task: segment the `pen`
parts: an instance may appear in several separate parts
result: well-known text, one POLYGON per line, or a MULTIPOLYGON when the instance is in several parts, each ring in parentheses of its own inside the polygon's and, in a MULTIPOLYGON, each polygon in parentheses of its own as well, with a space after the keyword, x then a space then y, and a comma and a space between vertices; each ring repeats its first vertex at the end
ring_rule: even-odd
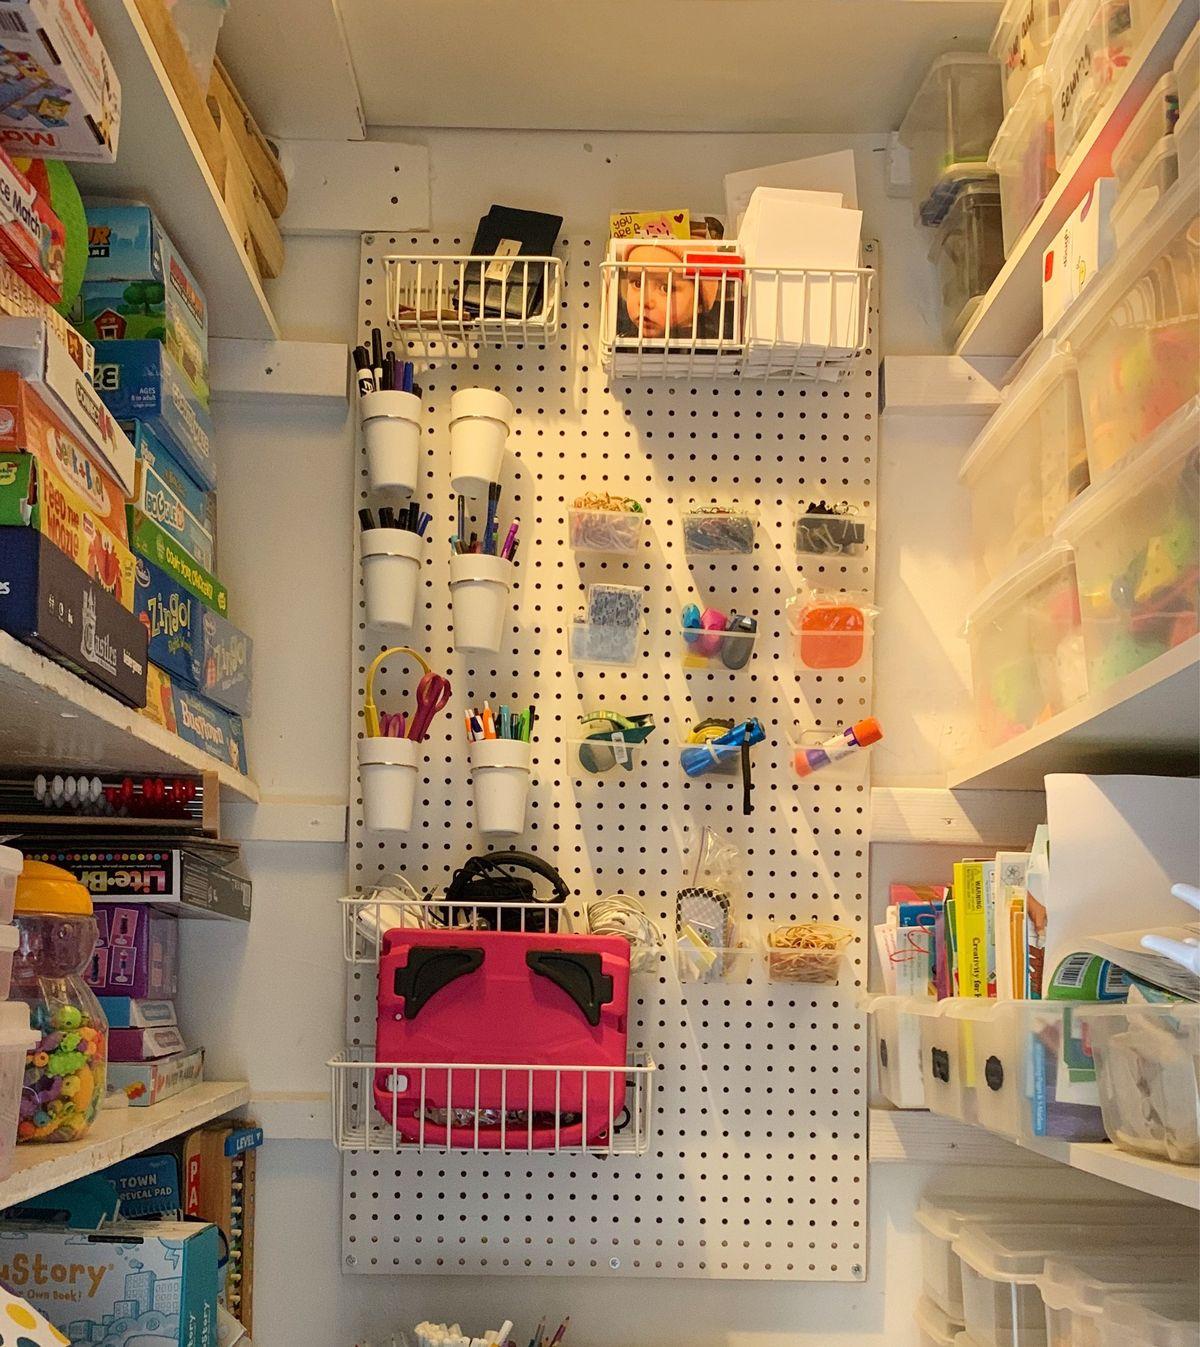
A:
POLYGON ((560 1325, 550 1343, 550 1347, 556 1347, 563 1339, 570 1322, 570 1316, 568 1316, 560 1325))
POLYGON ((432 521, 433 514, 426 512, 421 514, 418 524, 417 532, 422 536, 424 536, 427 528, 432 521))
POLYGON ((407 514, 407 520, 406 526, 409 532, 417 532, 417 526, 419 518, 419 509, 415 500, 409 502, 407 514))
POLYGON ((378 327, 372 329, 372 365, 375 389, 382 390, 383 386, 383 355, 382 334, 378 327))
POLYGON ((363 345, 355 346, 353 353, 354 363, 357 375, 358 390, 361 397, 375 391, 372 372, 370 366, 370 354, 367 347, 363 345))
POLYGON ((525 726, 524 740, 531 743, 532 732, 535 718, 535 708, 531 705, 528 709, 528 714, 525 726))
POLYGON ((358 511, 358 516, 362 529, 367 530, 373 530, 375 527, 375 521, 372 512, 369 508, 360 508, 358 511))
POLYGON ((518 523, 513 523, 509 529, 500 554, 505 559, 509 558, 510 549, 514 546, 518 528, 518 523))
POLYGON ((475 735, 471 713, 464 713, 464 718, 466 726, 468 741, 475 742, 475 735))
POLYGON ((494 550, 494 536, 496 525, 496 515, 501 489, 500 483, 489 483, 487 514, 484 533, 483 550, 492 554, 494 550))
POLYGON ((460 539, 465 536, 466 532, 465 523, 465 497, 460 494, 457 498, 457 535, 460 539))
POLYGON ((402 374, 402 391, 410 392, 414 392, 414 365, 410 362, 405 362, 402 374))

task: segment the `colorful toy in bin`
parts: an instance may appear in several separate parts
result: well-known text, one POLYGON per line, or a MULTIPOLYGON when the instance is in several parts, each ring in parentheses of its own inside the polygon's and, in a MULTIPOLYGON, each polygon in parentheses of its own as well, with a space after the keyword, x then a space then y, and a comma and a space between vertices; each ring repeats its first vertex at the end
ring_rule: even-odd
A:
POLYGON ((17 886, 16 919, 20 941, 13 967, 13 996, 28 1005, 31 1025, 41 1038, 27 1053, 18 1127, 18 1142, 69 1141, 85 1136, 95 1119, 106 1091, 107 1025, 96 998, 82 978, 97 938, 97 925, 89 891, 66 870, 46 863, 26 860, 17 886))

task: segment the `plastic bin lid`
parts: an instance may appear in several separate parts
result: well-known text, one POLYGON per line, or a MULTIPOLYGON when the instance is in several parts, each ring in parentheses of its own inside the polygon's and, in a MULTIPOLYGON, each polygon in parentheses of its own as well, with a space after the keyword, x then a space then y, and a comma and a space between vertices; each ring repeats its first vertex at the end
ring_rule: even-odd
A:
POLYGON ((1077 1258, 1050 1257, 1045 1260, 1043 1273, 1035 1280, 1044 1302, 1051 1309, 1063 1309, 1094 1316, 1102 1311, 1106 1296, 1114 1293, 1135 1292, 1144 1286, 1161 1290, 1164 1283, 1184 1282, 1194 1276, 1197 1261, 1191 1253, 1173 1252, 1169 1243, 1165 1249, 1093 1254, 1077 1258))
POLYGON ((1109 513, 1135 498, 1140 488, 1158 474, 1181 463, 1200 443, 1200 397, 1195 397, 1165 420, 1144 442, 1129 451, 1122 460, 1082 492, 1063 513, 1055 527, 1055 535, 1073 541, 1090 530, 1109 513))
POLYGON ((1166 72, 1157 82, 1134 115, 1112 152, 1111 158, 1114 175, 1120 176, 1117 172, 1117 166, 1141 134, 1146 121, 1162 115, 1162 103, 1173 94, 1177 95, 1177 84, 1174 70, 1166 72))
POLYGON ((1043 583, 1073 561, 1073 549, 1069 543, 1051 538, 1024 554, 1008 569, 986 587, 969 610, 965 622, 965 631, 969 635, 972 628, 983 623, 987 617, 1043 583))
POLYGON ((924 1334, 942 1347, 953 1347, 956 1337, 962 1326, 957 1320, 952 1319, 935 1303, 926 1296, 922 1296, 918 1302, 915 1314, 915 1321, 924 1334))
POLYGON ((16 886, 15 910, 22 914, 52 913, 56 915, 91 916, 93 912, 91 895, 83 884, 66 869, 44 862, 26 860, 16 886))
MULTIPOLYGON (((1146 1222, 1137 1214, 1127 1211, 1122 1214, 1100 1216, 1090 1209, 1085 1220, 1077 1209, 1067 1224, 1034 1223, 1026 1220, 1008 1225, 969 1223, 953 1243, 953 1249, 966 1264, 988 1280, 1030 1285, 1043 1273, 1046 1260, 1053 1255, 1080 1256, 1097 1249, 1145 1251, 1147 1247, 1146 1222)), ((1155 1213, 1155 1227, 1162 1236, 1163 1222, 1170 1219, 1169 1231, 1179 1239, 1169 1241, 1170 1248, 1196 1247, 1195 1218, 1189 1209, 1183 1208, 1177 1220, 1155 1213)), ((1169 1242, 1163 1238, 1160 1248, 1169 1242)))
POLYGON ((1189 35, 1184 41, 1173 63, 1173 72, 1177 74, 1182 67, 1194 56, 1196 46, 1200 41, 1200 24, 1193 27, 1189 35))
POLYGON ((1169 1289, 1118 1294, 1106 1297, 1104 1308, 1104 1322, 1114 1329, 1127 1330, 1126 1340, 1137 1343, 1139 1347, 1194 1347, 1200 1336, 1200 1294, 1193 1279, 1169 1289))
POLYGON ((24 858, 22 853, 16 848, 0 845, 0 875, 20 875, 24 864, 24 858))
POLYGON ((902 143, 907 143, 908 138, 915 132, 926 130, 928 125, 916 125, 926 113, 926 104, 932 103, 944 105, 943 96, 939 87, 943 75, 955 67, 988 66, 995 68, 999 79, 1000 64, 995 56, 986 52, 951 52, 938 57, 931 64, 912 100, 899 129, 899 137, 902 143))
POLYGON ((33 1046, 40 1040, 40 1034, 31 1028, 28 1005, 21 1001, 0 1002, 0 1049, 10 1048, 24 1051, 33 1046))
POLYGON ((15 953, 19 944, 19 933, 16 926, 12 924, 0 925, 0 954, 15 953))
POLYGON ((1007 438, 1042 401, 1055 384, 1076 371, 1076 360, 1053 337, 1042 340, 1030 355, 1018 374, 1003 391, 1000 404, 976 438, 960 468, 959 479, 968 484, 991 462, 1007 442, 1007 438))
POLYGON ((915 1214, 917 1222, 929 1232, 945 1240, 955 1239, 971 1223, 980 1221, 1010 1224, 1016 1219, 1034 1224, 1048 1224, 1068 1222, 1077 1217, 1082 1207, 1091 1217, 1117 1220, 1146 1211, 1148 1203, 1131 1195, 1128 1200, 1094 1200, 1063 1196, 1032 1200, 1026 1197, 968 1195, 941 1197, 921 1196, 915 1214))

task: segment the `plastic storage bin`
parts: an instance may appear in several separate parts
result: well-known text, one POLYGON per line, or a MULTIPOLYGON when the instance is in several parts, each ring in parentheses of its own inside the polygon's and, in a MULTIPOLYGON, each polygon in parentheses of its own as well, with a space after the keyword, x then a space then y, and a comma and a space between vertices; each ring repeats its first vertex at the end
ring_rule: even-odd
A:
POLYGON ((999 175, 1004 253, 1008 256, 1057 178, 1053 140, 1053 120, 1048 83, 1039 69, 1032 73, 1005 117, 989 154, 989 166, 999 175))
POLYGON ((0 845, 0 924, 6 924, 12 921, 15 903, 17 882, 22 871, 24 860, 23 854, 16 848, 0 845))
POLYGON ((1194 171, 1170 190, 1122 251, 1077 300, 1062 334, 1077 362, 1091 480, 1095 481, 1200 390, 1200 209, 1200 188, 1194 171))
POLYGON ((1014 382, 1006 389, 1000 406, 984 427, 960 469, 960 478, 970 491, 974 552, 984 581, 996 579, 1039 542, 1050 536, 1065 507, 1089 484, 1088 465, 1075 360, 1047 340, 1036 350, 1014 382))
POLYGON ((1048 1347, 1100 1347, 1100 1320, 1110 1296, 1148 1291, 1152 1294, 1162 1291, 1165 1284, 1187 1285, 1195 1276, 1195 1259, 1189 1253, 1148 1257, 1140 1253, 1090 1254, 1076 1258, 1047 1258, 1043 1272, 1036 1280, 1045 1307, 1048 1347))
POLYGON ((1173 72, 1176 82, 1180 114, 1200 98, 1200 25, 1197 25, 1183 44, 1173 64, 1173 72))
POLYGON ((986 161, 1003 113, 1000 63, 988 54, 963 52, 940 56, 931 66, 901 124, 899 139, 910 152, 912 192, 918 222, 935 226, 944 219, 952 203, 968 183, 991 177, 986 161))
POLYGON ((967 618, 966 633, 970 647, 976 716, 982 741, 988 747, 996 747, 1080 701, 1087 694, 1087 673, 1074 561, 1069 544, 1051 542, 992 585, 978 599, 967 618))
POLYGON ((38 1043, 40 1035, 30 1027, 28 1009, 22 1001, 0 1003, 0 1182, 11 1175, 17 1137, 25 1069, 26 1056, 38 1043))
POLYGON ((937 1113, 970 1122, 975 1122, 975 1092, 971 1083, 969 1052, 970 1033, 960 1033, 962 1018, 978 1012, 979 1002, 968 1003, 969 998, 950 998, 916 1009, 921 1035, 921 1066, 926 1106, 937 1113))
POLYGON ((1074 548, 1089 688, 1094 694, 1196 634, 1200 599, 1200 551, 1196 522, 1200 451, 1200 411, 1194 403, 1162 426, 1142 451, 1121 468, 1090 488, 1060 520, 1059 532, 1074 548))
POLYGON ((1195 1004, 1157 1005, 1126 1005, 1093 1007, 1081 1016, 1094 1056, 1105 1129, 1110 1139, 1123 1149, 1190 1165, 1200 1164, 1200 1099, 1197 1082, 1200 1077, 1200 1006, 1195 1004))
POLYGON ((1172 134, 1176 145, 1178 163, 1185 166, 1194 162, 1200 154, 1200 95, 1192 99, 1188 104, 1181 106, 1180 114, 1172 134))
POLYGON ((918 1347, 954 1347, 957 1336, 962 1330, 962 1324, 946 1315, 937 1304, 926 1297, 922 1297, 918 1302, 915 1318, 918 1333, 917 1337, 918 1347))
POLYGON ((940 291, 943 331, 947 344, 953 345, 1005 262, 999 188, 993 176, 988 181, 970 183, 962 189, 945 214, 931 247, 929 257, 936 267, 940 291))
POLYGON ((1056 156, 1059 171, 1102 108, 1161 4, 1161 0, 1078 0, 1067 7, 1045 60, 1054 105, 1056 156))
POLYGON ((1112 213, 1112 227, 1115 241, 1118 247, 1126 243, 1138 225, 1146 218, 1178 178, 1178 165, 1174 135, 1170 133, 1163 136, 1144 157, 1138 169, 1122 188, 1112 213))
POLYGON ((1018 1140, 1052 1137, 1073 1141, 1104 1140, 1103 1120, 1098 1105, 1059 1098, 1060 1062, 1063 1073, 1090 1072, 1093 1066, 1082 1036, 1080 1003, 1049 1001, 990 1002, 987 1012, 972 1024, 971 1071, 975 1084, 976 1119, 983 1127, 1018 1140))
POLYGON ((989 50, 1000 62, 1003 82, 1004 108, 1009 109, 1015 105, 1033 75, 1043 66, 1059 23, 1060 11, 1066 5, 1058 0, 1007 0, 992 39, 989 50))
POLYGON ((1107 1297, 1100 1327, 1100 1347, 1195 1347, 1200 1337, 1200 1298, 1194 1285, 1187 1285, 1152 1294, 1145 1292, 1107 1297))
POLYGON ((922 1071, 921 1042, 921 1022, 913 1006, 928 1006, 934 1003, 902 996, 881 995, 868 998, 866 1005, 872 1028, 873 1052, 880 1091, 895 1107, 905 1109, 922 1109, 926 1107, 922 1071))
POLYGON ((1175 75, 1169 71, 1157 83, 1134 116, 1112 153, 1111 159, 1112 175, 1117 179, 1119 192, 1123 192, 1162 138, 1171 134, 1178 118, 1180 106, 1175 75))

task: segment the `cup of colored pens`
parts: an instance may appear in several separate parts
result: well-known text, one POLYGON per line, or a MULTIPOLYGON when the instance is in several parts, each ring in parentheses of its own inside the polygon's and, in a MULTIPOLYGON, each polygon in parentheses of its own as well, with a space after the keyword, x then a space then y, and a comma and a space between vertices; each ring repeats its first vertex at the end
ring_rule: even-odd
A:
POLYGON ((514 577, 519 525, 515 522, 507 526, 502 524, 499 511, 501 488, 497 482, 489 485, 486 513, 479 518, 472 514, 463 495, 457 497, 456 531, 451 539, 450 582, 455 649, 459 651, 495 653, 500 650, 504 635, 510 592, 514 577))
POLYGON ((358 510, 361 532, 361 554, 366 620, 370 626, 410 629, 414 620, 422 557, 432 516, 413 501, 406 506, 395 508, 384 506, 376 512, 366 508, 358 510))
POLYGON ((477 827, 481 833, 492 835, 513 835, 523 832, 531 778, 533 706, 517 711, 504 705, 494 709, 485 701, 483 708, 467 712, 466 722, 477 827))
POLYGON ((371 342, 354 348, 354 360, 360 397, 359 406, 367 458, 369 484, 372 490, 415 492, 418 480, 422 405, 413 383, 414 366, 410 363, 397 361, 393 351, 384 352, 381 331, 377 328, 372 331, 371 342))

